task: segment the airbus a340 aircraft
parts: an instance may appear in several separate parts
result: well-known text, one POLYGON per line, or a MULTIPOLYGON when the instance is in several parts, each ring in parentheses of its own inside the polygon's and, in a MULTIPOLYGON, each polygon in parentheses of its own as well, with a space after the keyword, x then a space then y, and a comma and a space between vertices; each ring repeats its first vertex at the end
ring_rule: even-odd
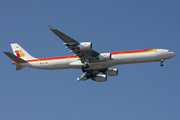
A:
POLYGON ((125 64, 137 63, 152 62, 160 61, 160 65, 163 66, 164 59, 165 60, 170 59, 176 55, 175 53, 167 49, 148 49, 144 50, 126 51, 118 52, 100 53, 93 50, 92 49, 92 43, 90 42, 79 42, 71 38, 49 25, 50 30, 54 33, 60 38, 64 41, 64 45, 66 45, 66 49, 68 48, 71 50, 70 53, 73 52, 76 54, 73 56, 58 57, 37 59, 33 57, 28 53, 19 45, 16 43, 11 44, 12 49, 14 54, 13 54, 9 52, 4 52, 5 54, 11 58, 14 62, 12 63, 16 65, 16 70, 20 70, 26 67, 41 69, 49 70, 64 69, 82 69, 83 75, 79 78, 76 79, 79 81, 84 81, 91 78, 93 80, 97 82, 102 82, 107 81, 107 76, 114 76, 118 75, 118 69, 114 68, 108 68, 116 65, 125 64))

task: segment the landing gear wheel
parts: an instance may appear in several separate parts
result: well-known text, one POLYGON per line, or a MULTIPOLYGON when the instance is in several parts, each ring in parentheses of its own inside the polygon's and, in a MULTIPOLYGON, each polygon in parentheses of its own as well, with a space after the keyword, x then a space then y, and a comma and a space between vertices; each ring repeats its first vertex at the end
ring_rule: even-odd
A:
POLYGON ((86 69, 82 69, 83 74, 85 71, 86 73, 86 69))
POLYGON ((88 79, 93 77, 93 74, 89 71, 86 76, 87 80, 88 79))
POLYGON ((83 65, 81 68, 83 73, 86 72, 86 69, 83 65))
POLYGON ((86 73, 89 74, 90 74, 90 70, 86 70, 86 73))
POLYGON ((164 60, 162 58, 160 65, 160 66, 164 66, 163 65, 164 60))
POLYGON ((163 66, 163 63, 161 63, 160 66, 163 66))
POLYGON ((89 65, 87 64, 85 64, 85 68, 89 68, 89 65))
POLYGON ((83 72, 89 71, 87 70, 89 67, 89 65, 87 64, 85 64, 81 67, 82 71, 83 72))

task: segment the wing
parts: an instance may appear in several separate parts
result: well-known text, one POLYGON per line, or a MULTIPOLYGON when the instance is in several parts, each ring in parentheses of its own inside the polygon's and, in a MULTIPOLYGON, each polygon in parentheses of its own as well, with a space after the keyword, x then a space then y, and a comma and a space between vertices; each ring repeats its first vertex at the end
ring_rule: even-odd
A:
POLYGON ((49 29, 53 32, 66 43, 72 43, 77 44, 79 43, 75 40, 69 37, 56 29, 49 25, 48 24, 49 29))
MULTIPOLYGON (((82 63, 85 63, 86 61, 91 62, 95 62, 100 61, 97 58, 97 57, 100 53, 97 52, 91 49, 88 49, 84 48, 87 50, 80 50, 79 47, 80 45, 83 49, 83 45, 79 42, 71 38, 58 30, 49 25, 48 24, 49 29, 54 33, 60 38, 64 41, 64 45, 68 46, 65 48, 68 48, 72 50, 69 52, 73 52, 78 56, 79 56, 80 59, 82 63)), ((85 42, 84 44, 86 44, 85 42)))

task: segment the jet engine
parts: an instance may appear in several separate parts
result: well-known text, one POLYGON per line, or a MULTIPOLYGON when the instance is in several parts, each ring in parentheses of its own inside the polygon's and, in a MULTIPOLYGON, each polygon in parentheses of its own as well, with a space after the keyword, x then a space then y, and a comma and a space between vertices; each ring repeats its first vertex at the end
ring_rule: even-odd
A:
POLYGON ((97 74, 95 78, 92 79, 95 80, 97 82, 103 82, 107 81, 107 75, 101 74, 97 74))
POLYGON ((92 43, 90 42, 82 42, 77 46, 80 50, 81 51, 92 50, 92 43))
POLYGON ((118 69, 112 68, 108 68, 105 72, 106 75, 109 76, 117 76, 118 74, 118 69))
POLYGON ((101 61, 106 61, 111 60, 111 53, 102 53, 98 55, 97 58, 101 61))

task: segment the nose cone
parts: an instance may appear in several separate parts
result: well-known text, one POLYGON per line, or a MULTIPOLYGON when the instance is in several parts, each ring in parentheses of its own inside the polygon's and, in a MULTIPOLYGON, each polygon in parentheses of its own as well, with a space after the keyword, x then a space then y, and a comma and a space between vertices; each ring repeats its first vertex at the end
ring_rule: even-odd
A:
POLYGON ((171 51, 169 54, 170 59, 171 58, 177 55, 175 53, 171 51))
POLYGON ((172 53, 172 57, 176 56, 176 55, 173 51, 172 53))

